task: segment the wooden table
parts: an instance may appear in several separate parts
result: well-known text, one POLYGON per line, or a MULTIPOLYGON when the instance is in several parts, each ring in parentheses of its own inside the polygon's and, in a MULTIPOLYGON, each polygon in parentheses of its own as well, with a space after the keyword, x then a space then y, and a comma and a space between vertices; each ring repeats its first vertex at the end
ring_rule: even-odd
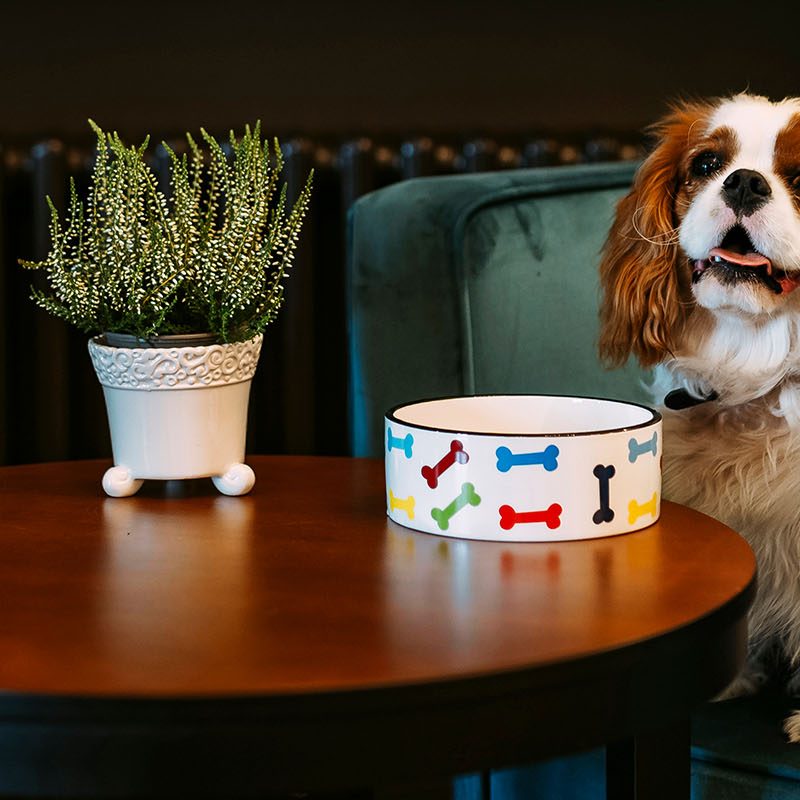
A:
POLYGON ((517 764, 609 742, 609 786, 616 797, 688 797, 688 721, 691 709, 726 686, 743 660, 746 636, 745 613, 753 594, 755 563, 748 545, 728 528, 702 515, 665 502, 661 522, 641 532, 584 542, 513 544, 452 540, 409 531, 386 520, 382 462, 338 458, 253 457, 257 486, 247 498, 220 497, 207 481, 148 485, 135 498, 111 499, 101 495, 102 461, 0 468, 0 792, 23 795, 116 797, 153 795, 234 797, 412 783, 497 766, 517 764))

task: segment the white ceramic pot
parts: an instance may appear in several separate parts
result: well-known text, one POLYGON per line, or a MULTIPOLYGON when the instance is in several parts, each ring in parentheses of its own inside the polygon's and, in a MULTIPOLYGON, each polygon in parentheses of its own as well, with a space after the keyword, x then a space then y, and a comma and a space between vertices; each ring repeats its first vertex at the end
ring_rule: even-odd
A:
POLYGON ((244 342, 198 346, 156 347, 110 347, 101 336, 91 339, 88 346, 93 365, 104 392, 112 443, 114 466, 105 473, 102 483, 107 494, 117 497, 133 495, 146 479, 166 480, 211 477, 218 490, 227 495, 240 495, 249 492, 256 480, 252 469, 244 463, 248 403, 251 383, 258 361, 263 336, 258 336, 244 342))

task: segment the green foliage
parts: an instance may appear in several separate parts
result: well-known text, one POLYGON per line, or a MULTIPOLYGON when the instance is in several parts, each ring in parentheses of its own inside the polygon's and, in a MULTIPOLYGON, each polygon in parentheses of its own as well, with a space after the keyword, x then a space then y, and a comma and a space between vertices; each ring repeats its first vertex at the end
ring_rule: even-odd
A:
POLYGON ((71 180, 69 205, 64 224, 49 196, 51 249, 43 262, 19 261, 24 267, 44 270, 50 292, 32 288, 32 297, 38 305, 88 333, 112 332, 131 333, 143 338, 161 334, 210 331, 224 341, 244 340, 262 331, 276 316, 283 301, 284 281, 290 269, 310 197, 313 171, 290 209, 285 184, 278 186, 283 160, 279 143, 262 141, 260 122, 237 139, 231 131, 227 149, 201 128, 203 148, 187 133, 188 152, 180 156, 163 143, 170 160, 171 198, 164 195, 144 157, 149 138, 139 147, 126 146, 116 133, 105 133, 90 120, 98 140, 96 158, 86 202, 81 201, 71 180))

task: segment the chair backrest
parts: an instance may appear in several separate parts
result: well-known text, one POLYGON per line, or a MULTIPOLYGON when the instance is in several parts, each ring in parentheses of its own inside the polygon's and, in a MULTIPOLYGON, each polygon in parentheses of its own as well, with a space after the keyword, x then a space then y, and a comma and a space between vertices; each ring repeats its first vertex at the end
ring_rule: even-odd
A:
POLYGON ((409 180, 364 196, 351 208, 348 249, 350 441, 353 456, 379 456, 383 451, 383 413, 393 405, 417 399, 462 394, 509 393, 555 393, 647 401, 643 372, 632 365, 613 371, 604 370, 597 357, 598 262, 616 203, 628 190, 636 164, 618 163, 409 180))

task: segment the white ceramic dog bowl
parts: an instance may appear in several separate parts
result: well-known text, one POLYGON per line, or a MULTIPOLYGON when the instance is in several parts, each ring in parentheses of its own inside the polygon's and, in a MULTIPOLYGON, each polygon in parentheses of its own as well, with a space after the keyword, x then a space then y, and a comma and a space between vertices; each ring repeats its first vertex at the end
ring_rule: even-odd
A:
POLYGON ((507 541, 550 541, 593 538, 630 532, 646 527, 659 519, 661 495, 661 417, 658 412, 637 404, 605 399, 539 395, 497 395, 443 398, 399 406, 386 413, 385 423, 387 514, 395 523, 421 531, 460 538, 507 541))

